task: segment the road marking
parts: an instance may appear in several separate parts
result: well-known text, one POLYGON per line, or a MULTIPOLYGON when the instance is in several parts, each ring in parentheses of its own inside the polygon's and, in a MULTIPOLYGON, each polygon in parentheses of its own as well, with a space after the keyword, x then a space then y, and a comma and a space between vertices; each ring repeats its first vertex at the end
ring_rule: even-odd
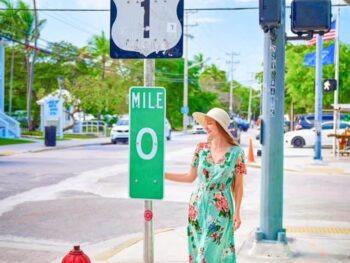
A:
POLYGON ((294 233, 309 233, 328 234, 344 234, 349 235, 350 233, 350 228, 328 227, 286 227, 287 232, 294 233))

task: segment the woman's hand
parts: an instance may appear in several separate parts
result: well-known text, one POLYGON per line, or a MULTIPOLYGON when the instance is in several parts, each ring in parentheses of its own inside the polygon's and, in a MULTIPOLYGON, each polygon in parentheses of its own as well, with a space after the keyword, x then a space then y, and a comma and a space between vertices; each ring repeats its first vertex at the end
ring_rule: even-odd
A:
POLYGON ((234 221, 234 229, 235 231, 240 227, 241 223, 240 214, 236 213, 235 212, 234 221))

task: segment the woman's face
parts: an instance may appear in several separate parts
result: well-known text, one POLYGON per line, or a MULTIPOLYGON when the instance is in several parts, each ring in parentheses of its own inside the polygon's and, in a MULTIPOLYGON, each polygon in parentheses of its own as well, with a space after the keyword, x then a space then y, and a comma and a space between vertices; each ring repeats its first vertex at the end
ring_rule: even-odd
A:
POLYGON ((219 129, 218 129, 216 121, 209 117, 206 117, 206 123, 205 128, 207 132, 209 138, 213 138, 219 136, 219 129))

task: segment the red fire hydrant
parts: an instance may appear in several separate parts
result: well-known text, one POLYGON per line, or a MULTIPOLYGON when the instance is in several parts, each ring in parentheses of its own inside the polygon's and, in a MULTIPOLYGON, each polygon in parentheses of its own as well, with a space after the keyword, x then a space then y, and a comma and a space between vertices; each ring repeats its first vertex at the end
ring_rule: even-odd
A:
POLYGON ((73 247, 73 250, 72 250, 63 258, 62 263, 91 263, 91 262, 88 256, 81 250, 79 245, 73 247))

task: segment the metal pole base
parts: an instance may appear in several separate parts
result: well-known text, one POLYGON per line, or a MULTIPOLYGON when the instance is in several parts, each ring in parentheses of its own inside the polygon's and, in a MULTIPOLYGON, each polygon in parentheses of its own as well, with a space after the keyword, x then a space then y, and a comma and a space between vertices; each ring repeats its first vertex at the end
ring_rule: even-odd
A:
POLYGON ((274 241, 266 240, 263 240, 259 241, 254 241, 250 250, 249 253, 250 256, 267 258, 274 259, 288 259, 293 257, 293 253, 291 251, 287 242, 274 241))
POLYGON ((291 251, 287 242, 286 233, 284 229, 280 232, 277 233, 277 240, 268 240, 264 239, 264 233, 257 228, 254 235, 250 238, 250 242, 246 242, 243 249, 242 248, 243 253, 247 256, 254 257, 258 257, 276 259, 287 259, 292 257, 295 255, 291 251))

